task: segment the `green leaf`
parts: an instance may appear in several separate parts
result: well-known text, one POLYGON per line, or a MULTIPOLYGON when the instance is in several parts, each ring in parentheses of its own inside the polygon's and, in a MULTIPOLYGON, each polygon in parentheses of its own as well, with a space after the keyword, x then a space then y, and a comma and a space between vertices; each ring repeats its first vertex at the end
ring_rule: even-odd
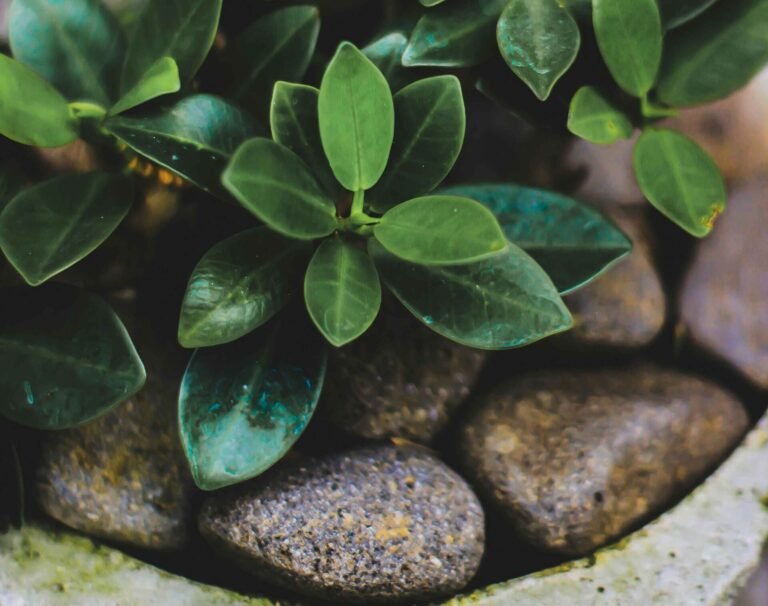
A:
POLYGON ((139 82, 118 101, 109 111, 109 115, 115 115, 128 110, 163 95, 178 92, 181 87, 177 63, 170 57, 163 57, 150 67, 139 82))
POLYGON ((394 96, 395 116, 395 135, 388 165, 381 179, 367 195, 374 209, 383 213, 402 201, 429 193, 440 184, 450 171, 461 151, 465 132, 465 111, 460 83, 454 76, 437 76, 418 81, 404 88, 394 96))
POLYGON ((0 215, 12 200, 24 187, 24 176, 17 164, 14 162, 7 162, 0 166, 0 215))
POLYGON ((204 61, 213 44, 218 26, 222 4, 222 0, 149 0, 144 9, 133 26, 126 58, 121 77, 121 93, 126 94, 141 80, 153 64, 163 57, 171 57, 176 61, 182 85, 188 83, 194 76, 204 61))
POLYGON ((29 66, 59 90, 69 100, 90 100, 108 107, 117 95, 118 76, 125 53, 125 43, 122 29, 101 0, 15 0, 11 3, 9 22, 11 48, 16 59, 29 66))
POLYGON ((34 71, 23 64, 0 53, 0 134, 20 143, 40 147, 58 147, 73 142, 78 136, 78 126, 64 97, 34 71))
POLYGON ((571 327, 573 320, 548 276, 525 252, 511 243, 505 252, 477 263, 441 267, 410 264, 393 256, 374 240, 369 240, 369 248, 383 281, 409 310, 428 327, 447 338, 470 347, 492 350, 506 349, 524 346, 571 327))
POLYGON ((0 216, 0 245, 9 261, 31 286, 36 286, 75 264, 93 251, 116 229, 128 212, 133 201, 132 180, 127 177, 98 172, 60 176, 27 189, 15 197, 0 216))
POLYGON ((340 347, 356 339, 368 330, 377 316, 381 302, 381 288, 378 274, 371 258, 367 253, 351 243, 335 239, 323 241, 317 250, 306 273, 304 285, 305 302, 311 318, 320 331, 333 346, 340 347))
POLYGON ((408 39, 402 32, 393 32, 376 39, 362 49, 363 53, 377 66, 389 83, 392 91, 397 91, 410 81, 412 72, 402 65, 402 58, 408 43, 408 39))
POLYGON ((411 35, 410 40, 402 59, 403 65, 410 66, 468 67, 482 62, 495 54, 494 35, 497 22, 508 0, 484 0, 480 2, 462 0, 452 2, 429 11, 419 19, 411 35))
POLYGON ((503 12, 497 26, 497 42, 503 58, 515 74, 523 80, 540 100, 546 100, 558 80, 572 65, 579 51, 581 39, 578 25, 567 7, 557 0, 510 0, 503 12))
POLYGON ((68 286, 53 284, 37 289, 19 288, 2 291, 3 313, 0 319, 0 394, 0 414, 20 424, 42 429, 61 429, 81 424, 94 419, 137 392, 146 380, 145 370, 123 325, 108 305, 96 297, 68 286))
POLYGON ((182 305, 178 333, 179 343, 185 347, 193 348, 224 344, 244 336, 273 317, 289 300, 300 284, 300 274, 311 252, 308 243, 285 238, 265 227, 258 227, 237 234, 221 242, 208 251, 196 266, 190 278, 182 305))
POLYGON ((203 490, 213 490, 247 480, 264 472, 287 453, 305 429, 313 414, 322 389, 326 365, 326 350, 318 335, 305 331, 303 322, 299 329, 286 321, 276 327, 265 327, 243 339, 220 347, 198 350, 191 359, 182 382, 179 398, 179 420, 182 442, 196 484, 203 490))
POLYGON ((108 119, 104 125, 111 133, 135 151, 161 166, 170 170, 205 190, 220 196, 227 195, 221 184, 221 174, 230 158, 239 145, 256 134, 257 130, 251 118, 238 108, 224 100, 210 95, 196 95, 182 100, 173 107, 145 116, 137 117, 119 116, 108 119))
POLYGON ((275 82, 280 80, 297 81, 302 79, 310 62, 316 45, 320 27, 320 19, 317 7, 311 6, 294 6, 277 10, 256 21, 237 37, 233 45, 234 76, 237 83, 234 95, 236 99, 258 95, 268 99, 272 92, 275 82))
POLYGON ((588 141, 598 144, 611 144, 621 139, 627 139, 631 137, 634 129, 632 122, 621 110, 603 96, 596 88, 589 86, 583 86, 576 93, 572 99, 570 105, 567 125, 570 132, 588 141))
POLYGON ((419 0, 422 5, 426 7, 432 7, 442 3, 445 0, 419 0))
POLYGON ((236 152, 222 177, 225 187, 250 211, 271 228, 285 236, 302 239, 313 239, 330 235, 337 227, 334 204, 320 188, 303 160, 287 148, 269 139, 257 138, 246 142, 236 152))
POLYGON ((599 48, 603 58, 614 79, 625 92, 640 98, 649 92, 655 81, 661 60, 662 44, 662 30, 659 10, 655 0, 593 0, 593 22, 599 48))
POLYGON ((720 2, 686 26, 672 32, 668 36, 657 90, 659 98, 671 106, 687 106, 705 103, 725 97, 742 87, 761 70, 768 60, 768 0, 729 0, 720 2))
POLYGON ((697 17, 717 1, 715 0, 658 0, 663 24, 667 30, 677 27, 697 17))
POLYGON ((394 135, 394 109, 392 96, 387 81, 375 65, 350 43, 342 43, 327 69, 322 80, 318 102, 319 126, 323 147, 332 169, 339 182, 350 191, 357 191, 371 188, 380 178, 387 164, 394 135))
POLYGON ((507 242, 496 219, 488 209, 473 200, 456 196, 437 195, 412 199, 397 206, 386 213, 374 229, 375 238, 390 252, 402 259, 416 263, 432 265, 442 265, 473 262, 499 253, 507 248, 507 242))
POLYGON ((631 251, 632 243, 614 224, 594 208, 570 198, 544 190, 505 184, 481 184, 445 189, 441 193, 471 198, 485 205, 497 218, 507 239, 523 249, 547 272, 561 294, 570 292, 587 284, 609 267, 631 251))
POLYGON ((698 237, 706 236, 711 230, 717 217, 724 211, 726 202, 726 190, 722 176, 709 155, 693 141, 678 133, 670 130, 645 130, 636 144, 633 157, 636 176, 641 189, 650 202, 663 214, 689 233, 698 237))

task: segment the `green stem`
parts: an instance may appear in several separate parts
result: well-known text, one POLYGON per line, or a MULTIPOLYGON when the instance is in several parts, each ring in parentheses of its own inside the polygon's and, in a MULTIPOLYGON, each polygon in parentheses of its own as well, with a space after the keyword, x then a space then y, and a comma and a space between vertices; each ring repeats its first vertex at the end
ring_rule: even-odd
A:
POLYGON ((69 103, 69 107, 75 117, 79 119, 88 118, 101 118, 105 117, 107 113, 107 109, 100 105, 95 103, 83 101, 78 101, 69 103))
POLYGON ((353 202, 350 214, 350 218, 360 214, 364 213, 364 201, 365 193, 362 189, 354 192, 353 202))
POLYGON ((641 104, 641 113, 644 118, 652 120, 678 116, 678 111, 674 108, 663 107, 654 103, 649 99, 647 93, 640 98, 641 104))

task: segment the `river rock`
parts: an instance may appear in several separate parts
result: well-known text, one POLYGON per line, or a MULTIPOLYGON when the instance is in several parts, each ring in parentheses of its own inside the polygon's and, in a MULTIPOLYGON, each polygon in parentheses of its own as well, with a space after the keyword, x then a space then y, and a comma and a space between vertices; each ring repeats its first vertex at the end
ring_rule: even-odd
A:
POLYGON ((462 432, 461 448, 464 464, 484 496, 498 508, 519 535, 542 550, 570 556, 586 554, 626 533, 688 490, 732 448, 748 426, 747 416, 740 402, 714 384, 672 371, 640 366, 632 369, 579 372, 539 372, 500 386, 485 396, 462 432))
POLYGON ((425 449, 413 446, 380 445, 363 448, 281 468, 275 475, 217 493, 206 501, 198 518, 201 532, 214 546, 254 575, 303 593, 332 600, 368 603, 390 600, 424 600, 458 592, 471 580, 479 565, 484 547, 484 513, 474 493, 463 479, 425 449))

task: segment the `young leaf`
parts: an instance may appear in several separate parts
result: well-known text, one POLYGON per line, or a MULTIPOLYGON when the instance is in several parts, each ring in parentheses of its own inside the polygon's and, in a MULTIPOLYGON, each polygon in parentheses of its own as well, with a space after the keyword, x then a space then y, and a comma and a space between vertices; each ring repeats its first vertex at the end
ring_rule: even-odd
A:
POLYGON ((308 243, 283 237, 265 227, 258 227, 237 234, 221 242, 208 251, 196 266, 190 278, 182 305, 178 331, 178 340, 183 347, 193 348, 220 345, 242 337, 269 320, 283 307, 298 288, 301 272, 311 252, 308 243))
POLYGON ((658 0, 663 24, 667 30, 677 27, 697 17, 713 4, 717 0, 658 0))
POLYGON ((571 327, 572 319, 551 281, 541 268, 522 250, 511 243, 505 252, 479 262, 455 266, 434 267, 407 263, 390 254, 374 240, 369 240, 369 248, 383 281, 409 310, 428 327, 447 338, 470 347, 493 350, 521 347, 571 327))
POLYGON ((304 295, 309 314, 316 326, 332 345, 340 347, 358 338, 373 324, 381 305, 381 290, 379 278, 373 262, 367 253, 350 243, 335 239, 323 241, 313 257, 305 276, 304 295))
POLYGON ((372 188, 380 178, 387 164, 394 135, 394 106, 388 83, 376 66, 356 48, 348 43, 342 43, 327 69, 322 81, 318 102, 319 127, 323 148, 338 181, 351 192, 372 188))
POLYGON ((179 420, 182 442, 196 484, 203 490, 213 490, 247 480, 264 472, 287 453, 308 425, 322 390, 326 365, 326 350, 314 331, 298 330, 286 322, 275 327, 265 327, 243 339, 220 347, 198 350, 191 359, 182 382, 179 398, 179 420))
POLYGON ((58 147, 73 142, 78 136, 78 127, 65 98, 29 67, 0 53, 0 134, 20 143, 40 147, 58 147))
POLYGON ((377 66, 389 83, 392 91, 397 91, 410 81, 411 70, 406 69, 402 64, 402 58, 408 43, 407 37, 402 32, 394 32, 378 38, 362 49, 363 53, 377 66))
POLYGON ((438 76, 418 81, 404 88, 394 96, 395 116, 395 135, 388 165, 381 179, 367 195, 372 207, 378 212, 384 212, 404 200, 427 194, 442 182, 453 166, 461 150, 465 132, 465 111, 460 83, 455 76, 438 76))
POLYGON ((337 228, 335 205, 320 188, 304 162, 293 152, 273 140, 257 138, 246 142, 236 152, 224 173, 222 179, 225 186, 241 204, 271 228, 285 236, 301 239, 314 239, 329 235, 337 228))
POLYGON ((117 95, 117 79, 125 51, 125 43, 122 29, 101 0, 15 0, 10 6, 9 25, 11 48, 16 59, 29 66, 59 90, 67 99, 90 100, 108 107, 117 95))
POLYGON ((150 67, 136 86, 129 91, 110 109, 109 114, 114 115, 121 113, 163 95, 178 92, 181 87, 177 63, 170 57, 163 57, 150 67))
POLYGON ((540 100, 546 100, 558 80, 572 65, 579 51, 581 39, 578 25, 567 7, 557 0, 511 0, 505 8, 497 24, 497 40, 502 56, 513 72, 523 80, 540 100))
POLYGON ((513 185, 497 184, 483 184, 450 188, 440 192, 444 194, 462 196, 473 199, 485 205, 497 218, 507 239, 523 249, 545 270, 562 295, 585 285, 631 251, 632 245, 628 238, 610 221, 594 208, 567 197, 543 190, 513 185))
POLYGON ((646 198, 663 214, 689 233, 697 237, 704 237, 711 231, 715 220, 725 209, 726 193, 724 181, 717 167, 707 153, 694 142, 681 134, 670 130, 647 130, 641 135, 634 149, 634 166, 638 182, 646 198))
POLYGON ((375 238, 389 251, 404 260, 427 265, 442 265, 473 262, 499 253, 507 248, 507 242, 499 225, 491 212, 479 203, 467 198, 440 195, 416 198, 403 203, 388 211, 374 229, 375 238))
POLYGON ((624 91, 636 97, 642 97, 649 91, 655 82, 661 60, 662 42, 662 32, 660 15, 656 0, 593 0, 593 22, 599 48, 603 58, 614 79, 624 91))
POLYGON ((62 429, 90 421, 137 392, 146 380, 145 370, 123 325, 108 305, 96 297, 68 286, 55 284, 36 289, 20 288, 2 291, 4 313, 0 318, 0 392, 0 414, 20 424, 41 429, 62 429))
POLYGON ((628 139, 632 134, 634 129, 631 121, 622 111, 604 97, 596 88, 589 86, 582 86, 572 98, 570 106, 567 125, 570 132, 588 141, 598 144, 610 144, 622 139, 628 139))

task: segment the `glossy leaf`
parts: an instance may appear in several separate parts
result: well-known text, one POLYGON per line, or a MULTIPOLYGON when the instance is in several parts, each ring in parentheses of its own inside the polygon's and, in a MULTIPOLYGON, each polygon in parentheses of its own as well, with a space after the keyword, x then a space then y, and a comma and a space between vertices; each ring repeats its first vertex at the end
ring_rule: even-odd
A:
POLYGON ((163 57, 150 67, 139 82, 118 101, 109 111, 112 116, 128 110, 163 95, 178 92, 181 86, 177 63, 170 57, 163 57))
POLYGON ((375 238, 390 252, 402 259, 416 263, 435 265, 473 262, 498 253, 506 248, 507 243, 499 225, 492 213, 482 205, 470 199, 456 196, 437 195, 412 199, 397 206, 386 213, 374 229, 375 238))
POLYGON ((394 96, 395 116, 395 135, 388 165, 381 179, 366 196, 376 212, 384 212, 402 201, 429 193, 444 180, 456 161, 462 148, 465 131, 465 111, 460 83, 454 76, 437 76, 420 80, 404 88, 394 96))
POLYGON ((30 68, 0 53, 0 134, 20 143, 40 147, 58 147, 73 142, 78 136, 78 126, 64 97, 30 68))
POLYGON ((411 80, 412 71, 405 68, 402 64, 402 58, 408 43, 408 39, 402 32, 393 32, 378 38, 362 49, 363 53, 377 66, 389 83, 392 91, 397 91, 411 80))
POLYGON ((659 98, 671 106, 687 106, 705 103, 725 97, 742 87, 768 63, 768 0, 723 0, 686 26, 670 33, 666 41, 664 57, 657 90, 659 98))
POLYGON ((234 343, 195 352, 184 375, 179 396, 179 421, 183 446, 196 483, 202 490, 213 490, 247 480, 264 472, 288 452, 309 423, 322 390, 326 363, 325 348, 314 331, 298 330, 287 322, 274 327, 268 326, 234 343))
POLYGON ((322 80, 318 103, 319 126, 323 148, 338 181, 351 192, 372 188, 380 178, 387 164, 394 135, 394 109, 392 97, 388 83, 376 66, 354 46, 348 43, 342 43, 327 69, 322 80))
POLYGON ((308 260, 311 250, 306 242, 284 238, 265 227, 258 227, 237 234, 216 245, 199 261, 190 278, 182 305, 178 333, 179 342, 185 347, 194 348, 225 344, 244 336, 273 317, 289 300, 300 284, 300 273, 308 260))
POLYGON ((630 138, 634 129, 631 121, 621 110, 608 100, 596 89, 590 86, 584 86, 579 89, 572 99, 570 105, 567 125, 570 132, 588 141, 598 144, 610 144, 622 139, 630 138))
POLYGON ((120 402, 129 398, 141 388, 146 378, 144 367, 122 323, 108 305, 94 296, 64 285, 50 285, 39 289, 18 288, 2 291, 3 313, 0 317, 0 368, 0 414, 20 424, 42 429, 61 429, 81 424, 98 417, 120 402))
POLYGON ((125 53, 125 40, 120 26, 101 0, 15 0, 10 4, 9 27, 11 46, 15 58, 29 66, 54 86, 68 99, 89 100, 108 107, 116 97, 120 69, 125 53))
POLYGON ((485 205, 497 218, 507 239, 526 251, 547 273, 561 294, 565 294, 585 285, 631 251, 632 245, 628 238, 609 220, 594 208, 568 197, 544 190, 505 184, 481 184, 445 189, 441 193, 471 198, 485 205))
POLYGON ((419 0, 422 5, 426 7, 432 7, 442 3, 445 0, 419 0))
POLYGON ((710 232, 716 219, 725 210, 726 190, 722 176, 712 159, 693 141, 675 131, 667 130, 647 130, 640 137, 635 147, 633 161, 638 182, 645 196, 659 211, 692 235, 702 237, 710 232))
POLYGON ((660 66, 662 47, 662 35, 661 20, 656 0, 593 0, 593 22, 599 48, 605 62, 614 79, 624 91, 637 97, 641 97, 647 93, 654 84, 660 66))
POLYGON ((31 286, 38 285, 76 263, 94 250, 116 229, 128 212, 133 200, 132 181, 127 177, 98 172, 60 176, 27 189, 15 197, 0 216, 0 245, 9 261, 31 286))
POLYGON ((497 40, 502 56, 513 72, 523 80, 540 100, 547 99, 557 81, 572 65, 579 51, 581 39, 578 25, 567 7, 557 0, 511 0, 505 8, 497 24, 497 40))
POLYGON ((257 138, 246 142, 236 152, 222 177, 225 186, 241 204, 271 228, 286 236, 302 239, 313 239, 329 235, 336 229, 335 205, 320 188, 303 160, 287 148, 269 139, 257 138))
POLYGON ((476 263, 453 266, 427 266, 407 263, 390 254, 374 240, 370 240, 369 248, 383 281, 406 307, 421 321, 433 330, 451 340, 475 348, 493 350, 521 347, 572 327, 572 318, 548 276, 524 251, 512 244, 503 253, 476 263))
POLYGON ((4 209, 12 200, 24 187, 24 177, 21 171, 15 162, 6 162, 0 166, 0 215, 4 209))
POLYGON ((708 8, 715 3, 716 0, 658 0, 660 10, 664 26, 668 29, 675 28, 697 17, 708 8))
POLYGON ((311 262, 305 276, 304 289, 305 302, 311 318, 319 330, 332 345, 340 347, 358 338, 372 325, 378 313, 381 302, 381 288, 378 274, 371 258, 365 251, 348 242, 337 239, 322 241, 311 262))

